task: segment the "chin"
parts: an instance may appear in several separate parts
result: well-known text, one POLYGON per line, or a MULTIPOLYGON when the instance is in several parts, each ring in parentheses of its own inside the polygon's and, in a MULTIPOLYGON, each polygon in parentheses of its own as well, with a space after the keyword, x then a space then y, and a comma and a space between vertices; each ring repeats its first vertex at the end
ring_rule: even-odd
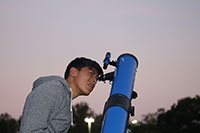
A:
POLYGON ((92 91, 88 92, 86 94, 87 96, 91 94, 92 91))
POLYGON ((84 95, 87 96, 91 93, 87 94, 84 95))
POLYGON ((87 94, 89 93, 83 93, 85 94, 81 94, 81 96, 87 96, 91 93, 87 94))
POLYGON ((88 92, 84 94, 86 95, 87 96, 92 92, 88 92))
POLYGON ((87 96, 92 92, 82 92, 82 94, 80 95, 87 96))

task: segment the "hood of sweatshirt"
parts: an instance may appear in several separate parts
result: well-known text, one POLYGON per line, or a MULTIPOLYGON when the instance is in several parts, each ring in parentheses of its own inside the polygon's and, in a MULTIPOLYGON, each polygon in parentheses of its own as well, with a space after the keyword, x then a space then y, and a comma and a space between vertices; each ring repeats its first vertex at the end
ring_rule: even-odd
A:
POLYGON ((71 93, 71 89, 67 89, 67 88, 71 88, 65 79, 59 76, 43 76, 45 77, 41 77, 34 81, 32 90, 33 90, 40 85, 46 82, 53 81, 51 80, 57 81, 63 84, 66 89, 68 93, 71 93))

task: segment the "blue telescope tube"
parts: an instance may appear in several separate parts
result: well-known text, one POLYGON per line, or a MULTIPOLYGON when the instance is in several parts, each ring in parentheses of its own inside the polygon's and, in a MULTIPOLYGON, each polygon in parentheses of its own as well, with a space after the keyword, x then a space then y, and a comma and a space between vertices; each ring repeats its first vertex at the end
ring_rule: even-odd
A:
POLYGON ((134 84, 136 69, 138 65, 138 62, 136 57, 130 54, 123 54, 119 56, 117 60, 117 64, 115 72, 112 86, 109 98, 105 105, 104 112, 104 119, 101 133, 124 133, 126 132, 127 124, 129 116, 129 109, 131 106, 132 95, 134 84))

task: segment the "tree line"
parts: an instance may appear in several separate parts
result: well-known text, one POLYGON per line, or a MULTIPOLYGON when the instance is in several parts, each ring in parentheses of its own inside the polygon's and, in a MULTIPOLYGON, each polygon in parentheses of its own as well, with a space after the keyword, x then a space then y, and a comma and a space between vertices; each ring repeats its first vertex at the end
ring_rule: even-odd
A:
POLYGON ((141 121, 136 125, 132 125, 132 132, 135 133, 198 133, 200 130, 200 96, 196 95, 194 98, 188 97, 178 100, 177 104, 173 104, 170 109, 166 111, 162 108, 157 110, 157 112, 144 115, 142 121, 141 121))
MULTIPOLYGON (((130 121, 127 126, 132 132, 133 133, 196 133, 200 131, 200 96, 196 95, 198 96, 192 97, 194 98, 188 97, 178 100, 177 104, 173 104, 169 110, 165 110, 164 108, 158 109, 157 112, 153 113, 149 113, 143 116, 142 120, 136 124, 132 125, 130 121)), ((69 130, 69 133, 88 133, 88 128, 87 123, 83 120, 87 117, 93 117, 95 120, 94 124, 93 122, 91 132, 94 133, 100 133, 103 120, 103 115, 101 114, 95 114, 95 112, 89 107, 87 103, 83 102, 82 102, 73 106, 73 121, 74 123, 69 130)), ((20 118, 17 120, 13 118, 7 113, 2 113, 0 116, 0 133, 15 133, 19 132, 20 120, 20 118)))

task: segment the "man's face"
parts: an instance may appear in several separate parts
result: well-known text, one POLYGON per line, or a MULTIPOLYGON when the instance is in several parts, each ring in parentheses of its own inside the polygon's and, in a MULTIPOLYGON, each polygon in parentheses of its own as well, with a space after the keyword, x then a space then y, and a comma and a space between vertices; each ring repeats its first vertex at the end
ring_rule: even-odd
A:
POLYGON ((78 69, 76 76, 75 75, 74 85, 75 83, 77 90, 78 88, 77 92, 78 91, 80 95, 89 95, 90 93, 94 88, 97 82, 98 73, 96 69, 92 68, 94 69, 91 69, 87 67, 83 67, 80 71, 78 69))

